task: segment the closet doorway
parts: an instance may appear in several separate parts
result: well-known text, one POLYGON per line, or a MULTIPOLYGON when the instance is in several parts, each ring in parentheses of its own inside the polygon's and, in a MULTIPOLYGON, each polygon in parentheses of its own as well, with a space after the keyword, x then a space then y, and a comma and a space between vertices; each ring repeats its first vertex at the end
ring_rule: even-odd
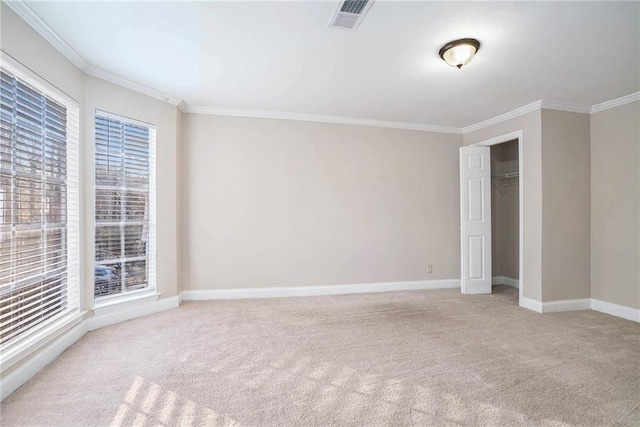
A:
POLYGON ((492 293, 494 286, 501 286, 500 293, 518 297, 519 306, 524 303, 524 254, 524 234, 523 203, 524 197, 523 156, 523 131, 519 130, 508 134, 496 137, 460 148, 461 206, 461 289, 463 293, 472 294, 492 293), (518 293, 504 287, 504 285, 518 288, 518 293))
POLYGON ((519 185, 520 181, 518 139, 490 146, 491 176, 491 228, 492 292, 516 299, 518 293, 504 286, 519 288, 519 185))

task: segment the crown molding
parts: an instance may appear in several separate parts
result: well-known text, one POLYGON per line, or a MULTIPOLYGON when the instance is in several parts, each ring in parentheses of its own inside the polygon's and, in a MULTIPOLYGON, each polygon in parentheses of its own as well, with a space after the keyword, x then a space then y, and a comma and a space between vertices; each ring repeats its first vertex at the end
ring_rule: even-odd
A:
POLYGON ((539 100, 532 103, 486 120, 477 123, 463 128, 462 131, 463 134, 467 134, 514 118, 521 116, 530 112, 540 110, 542 106, 543 101, 539 100))
POLYGON ((325 123, 365 126, 411 130, 456 134, 462 134, 462 128, 403 122, 385 121, 379 120, 345 117, 295 113, 259 110, 251 110, 224 108, 197 106, 190 106, 188 105, 181 110, 185 113, 240 117, 275 119, 318 122, 325 123))
POLYGON ((3 1, 3 2, 54 47, 76 66, 82 71, 86 71, 90 64, 86 61, 68 44, 56 33, 22 0, 16 0, 12 1, 3 1))
POLYGON ((538 110, 545 109, 561 111, 584 114, 590 114, 634 102, 640 101, 640 92, 636 92, 616 99, 591 106, 582 104, 577 104, 558 101, 552 101, 540 100, 495 117, 486 120, 463 128, 463 134, 467 134, 511 119, 538 110))
POLYGON ((541 104, 541 109, 547 109, 560 111, 577 113, 586 114, 590 113, 592 107, 589 105, 577 104, 558 101, 549 101, 543 100, 541 104))
POLYGON ((83 58, 39 17, 27 4, 24 0, 16 0, 6 1, 2 1, 47 41, 77 67, 86 74, 96 77, 145 95, 176 106, 181 112, 186 113, 292 120, 377 127, 445 133, 456 134, 467 134, 523 115, 536 110, 547 109, 587 114, 591 114, 635 102, 640 101, 640 91, 592 106, 555 101, 546 101, 540 100, 492 118, 464 127, 452 127, 424 124, 345 117, 271 111, 223 108, 200 106, 189 106, 183 100, 109 72, 91 64, 83 58))
POLYGON ((178 106, 183 100, 166 94, 141 84, 109 72, 91 64, 83 58, 37 15, 28 5, 25 1, 21 0, 2 1, 48 42, 85 74, 100 78, 123 87, 171 104, 178 106))
POLYGON ((182 99, 171 96, 144 85, 130 80, 104 70, 98 67, 90 65, 84 72, 88 75, 102 79, 117 85, 148 96, 173 105, 178 106, 183 103, 182 99))
POLYGON ((598 104, 592 106, 590 112, 592 114, 610 109, 631 103, 640 101, 640 92, 636 92, 631 94, 598 104))

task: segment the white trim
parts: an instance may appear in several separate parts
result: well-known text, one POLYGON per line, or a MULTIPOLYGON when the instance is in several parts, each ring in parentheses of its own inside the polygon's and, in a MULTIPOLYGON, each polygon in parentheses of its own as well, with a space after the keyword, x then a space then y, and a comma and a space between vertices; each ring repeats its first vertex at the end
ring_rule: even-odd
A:
POLYGON ((18 0, 3 2, 55 48, 77 67, 84 72, 89 67, 89 63, 82 58, 79 54, 56 33, 29 7, 25 1, 18 0))
POLYGON ((636 92, 631 94, 624 96, 611 100, 598 104, 592 106, 590 112, 592 114, 624 105, 631 103, 640 101, 640 92, 636 92))
POLYGON ((87 319, 87 327, 89 331, 112 325, 133 319, 156 313, 179 307, 179 297, 175 296, 158 300, 158 293, 147 297, 127 302, 95 308, 94 316, 87 319))
POLYGON ((520 302, 520 306, 540 313, 547 313, 562 312, 582 310, 593 310, 631 321, 640 323, 640 309, 620 305, 592 298, 575 299, 567 300, 561 300, 542 302, 527 298, 522 298, 520 302))
MULTIPOLYGON (((524 135, 523 130, 515 131, 472 144, 471 146, 491 146, 511 141, 517 139, 518 143, 519 180, 519 258, 519 278, 524 278, 524 212, 524 177, 525 173, 524 168, 524 156, 523 141, 524 135)), ((519 305, 537 311, 535 308, 531 308, 530 302, 524 302, 524 282, 521 287, 518 280, 519 298, 519 305)))
POLYGON ((541 313, 548 313, 561 312, 583 310, 589 310, 591 307, 591 302, 590 298, 585 298, 581 299, 560 300, 544 302, 541 303, 542 309, 541 313))
MULTIPOLYGON (((15 370, 4 377, 0 381, 0 400, 2 400, 16 390, 30 379, 47 365, 57 358, 60 354, 77 341, 87 332, 87 326, 85 322, 81 322, 76 325, 43 349, 39 353, 15 370)), ((3 370, 6 369, 3 365, 3 370)))
POLYGON ((0 360, 1 371, 5 371, 13 366, 51 343, 52 339, 64 333, 68 330, 81 322, 86 312, 74 312, 52 322, 34 333, 25 337, 9 347, 2 350, 0 360))
POLYGON ((505 276, 496 276, 492 277, 492 284, 495 285, 503 285, 510 286, 515 288, 519 288, 519 280, 505 276))
POLYGON ((151 128, 155 129, 157 125, 150 123, 146 122, 136 119, 124 116, 98 109, 96 109, 94 116, 100 116, 120 122, 132 124, 137 126, 144 127, 151 129, 151 128))
POLYGON ((519 306, 536 312, 538 313, 542 313, 542 303, 536 300, 521 296, 519 302, 519 306))
POLYGON ((640 101, 640 91, 632 94, 591 106, 583 104, 577 104, 559 101, 552 101, 540 100, 486 120, 462 128, 462 134, 467 134, 523 115, 536 110, 546 109, 586 114, 593 114, 605 110, 634 102, 640 101))
POLYGON ((414 281, 359 284, 289 287, 247 288, 229 289, 187 290, 182 292, 183 301, 206 300, 239 299, 294 297, 352 294, 387 292, 394 291, 446 289, 453 288, 457 290, 460 286, 460 279, 450 279, 446 280, 414 281))
POLYGON ((156 302, 161 294, 157 293, 155 289, 147 288, 129 292, 105 296, 97 299, 94 298, 94 306, 92 309, 94 313, 109 307, 113 307, 132 302, 141 301, 148 301, 152 300, 156 302))
POLYGON ((255 110, 194 106, 187 105, 181 110, 185 113, 227 116, 274 119, 304 121, 327 123, 402 129, 443 133, 459 134, 463 133, 461 128, 440 126, 435 125, 401 122, 387 121, 346 117, 296 113, 275 111, 255 110))
POLYGON ((478 142, 469 145, 470 147, 479 146, 490 146, 508 142, 518 139, 522 139, 523 135, 523 130, 518 130, 505 134, 494 137, 478 142))
POLYGON ((621 318, 632 321, 640 323, 640 309, 624 306, 592 298, 591 301, 591 308, 592 310, 604 313, 621 318))
POLYGON ((48 96, 63 104, 68 108, 74 108, 79 110, 80 107, 79 102, 46 80, 14 58, 8 53, 3 50, 0 50, 0 63, 5 68, 36 89, 44 93, 48 96))
POLYGON ((534 102, 500 115, 494 117, 463 128, 462 131, 463 134, 468 134, 487 127, 495 125, 531 112, 543 109, 547 109, 586 114, 590 114, 591 107, 587 105, 568 103, 567 102, 538 100, 534 102))
POLYGON ((484 128, 518 117, 531 112, 536 111, 541 109, 542 102, 543 101, 539 100, 508 112, 463 128, 462 129, 462 133, 465 134, 471 133, 484 128))
POLYGON ((83 71, 87 74, 115 84, 127 89, 137 92, 170 104, 177 106, 183 102, 182 99, 169 95, 139 83, 109 72, 93 65, 90 65, 83 71))
POLYGON ((577 113, 585 114, 589 114, 591 110, 591 106, 589 105, 577 104, 558 101, 549 101, 543 100, 541 106, 542 109, 546 109, 577 113))

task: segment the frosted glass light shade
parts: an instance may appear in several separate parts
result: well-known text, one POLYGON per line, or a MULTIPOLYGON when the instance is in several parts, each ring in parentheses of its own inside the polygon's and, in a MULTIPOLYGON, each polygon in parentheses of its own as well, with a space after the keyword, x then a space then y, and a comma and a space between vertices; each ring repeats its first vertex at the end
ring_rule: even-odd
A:
POLYGON ((469 63, 473 59, 481 44, 475 39, 460 39, 448 43, 440 49, 439 55, 445 62, 451 66, 459 68, 469 63))

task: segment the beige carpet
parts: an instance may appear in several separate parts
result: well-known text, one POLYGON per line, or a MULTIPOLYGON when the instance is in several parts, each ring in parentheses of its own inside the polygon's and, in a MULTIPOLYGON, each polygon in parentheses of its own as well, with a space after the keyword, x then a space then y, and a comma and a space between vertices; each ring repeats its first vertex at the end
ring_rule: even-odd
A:
POLYGON ((184 303, 180 308, 89 333, 1 404, 1 425, 119 426, 228 425, 272 426, 343 425, 502 425, 639 426, 640 422, 640 324, 589 311, 540 315, 516 306, 517 289, 497 286, 491 296, 464 296, 455 290, 421 291, 345 296, 184 303))

